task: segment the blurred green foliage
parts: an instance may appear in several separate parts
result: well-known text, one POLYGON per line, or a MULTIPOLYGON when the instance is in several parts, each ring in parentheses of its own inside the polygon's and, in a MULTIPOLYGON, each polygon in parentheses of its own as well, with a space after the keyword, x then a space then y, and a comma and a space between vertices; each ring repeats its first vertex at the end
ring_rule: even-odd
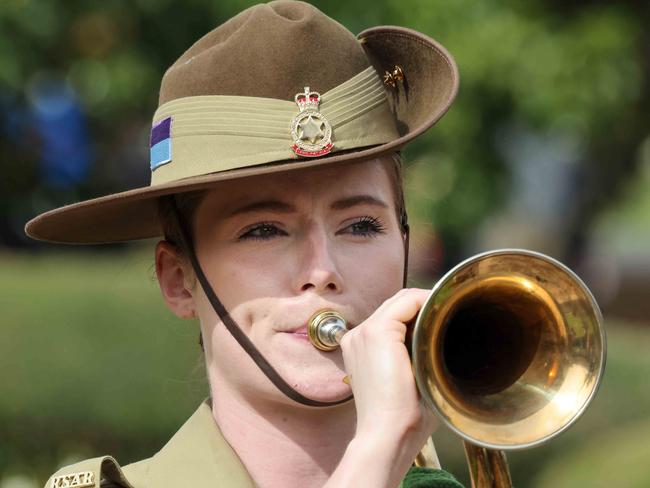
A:
MULTIPOLYGON (((447 246, 447 264, 454 262, 463 254, 463 243, 483 218, 505 204, 515 185, 507 159, 512 139, 523 131, 569 147, 574 183, 562 216, 568 230, 555 238, 562 241, 557 257, 573 257, 598 212, 617 197, 638 166, 638 148, 650 131, 649 33, 644 22, 650 18, 649 3, 628 1, 604 2, 533 0, 525 3, 508 0, 387 0, 383 2, 329 0, 312 2, 355 32, 377 24, 407 25, 435 37, 453 53, 460 67, 461 89, 455 106, 437 127, 411 145, 406 152, 414 184, 409 196, 414 220, 433 222, 447 246)), ((16 140, 0 140, 0 151, 6 154, 9 178, 0 181, 0 205, 17 235, 21 234, 20 224, 35 213, 63 203, 147 183, 146 139, 157 96, 159 81, 167 66, 203 34, 255 2, 236 0, 219 1, 191 0, 181 6, 169 0, 109 0, 93 3, 76 0, 4 0, 0 5, 0 89, 8 105, 28 103, 29 86, 41 75, 56 73, 73 85, 88 115, 97 156, 92 176, 72 193, 61 194, 41 188, 36 169, 38 154, 34 147, 19 147, 16 140)), ((284 57, 296 53, 277 53, 284 57)))

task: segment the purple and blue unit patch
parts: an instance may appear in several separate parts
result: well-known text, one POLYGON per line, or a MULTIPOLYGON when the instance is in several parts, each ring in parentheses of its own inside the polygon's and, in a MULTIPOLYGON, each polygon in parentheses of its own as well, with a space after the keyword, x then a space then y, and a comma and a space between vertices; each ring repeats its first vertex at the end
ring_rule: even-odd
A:
POLYGON ((152 127, 150 141, 150 162, 152 171, 158 167, 167 163, 171 162, 171 131, 172 117, 167 117, 157 123, 152 127))

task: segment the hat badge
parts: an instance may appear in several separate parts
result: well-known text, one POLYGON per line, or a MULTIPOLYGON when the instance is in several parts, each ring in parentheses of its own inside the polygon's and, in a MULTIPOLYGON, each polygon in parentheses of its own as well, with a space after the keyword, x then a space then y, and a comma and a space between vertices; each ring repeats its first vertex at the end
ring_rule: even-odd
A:
POLYGON ((301 111, 293 118, 291 126, 291 134, 293 141, 292 149, 296 155, 306 157, 315 157, 327 154, 332 151, 333 145, 331 139, 332 133, 332 129, 330 124, 327 120, 318 110, 320 99, 320 94, 311 90, 305 86, 304 91, 295 95, 295 101, 301 111))

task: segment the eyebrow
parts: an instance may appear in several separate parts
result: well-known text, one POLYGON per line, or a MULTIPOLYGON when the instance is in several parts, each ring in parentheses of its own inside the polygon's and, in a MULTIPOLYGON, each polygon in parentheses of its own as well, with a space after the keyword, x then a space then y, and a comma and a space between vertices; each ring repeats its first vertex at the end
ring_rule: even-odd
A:
POLYGON ((366 194, 358 195, 341 199, 336 201, 331 204, 331 208, 335 210, 343 210, 354 206, 361 205, 366 205, 377 206, 383 208, 388 208, 388 204, 385 202, 377 198, 366 194))
POLYGON ((238 208, 228 213, 226 217, 230 218, 231 217, 248 213, 263 211, 267 211, 286 214, 296 212, 296 207, 280 200, 265 200, 251 203, 238 208))
MULTIPOLYGON (((263 201, 254 202, 235 209, 227 214, 227 218, 244 214, 262 211, 266 211, 284 214, 294 213, 298 210, 294 205, 278 200, 261 200, 263 201)), ((359 205, 370 205, 385 208, 389 207, 386 202, 370 195, 363 194, 344 198, 334 201, 329 207, 334 210, 344 210, 359 205)))

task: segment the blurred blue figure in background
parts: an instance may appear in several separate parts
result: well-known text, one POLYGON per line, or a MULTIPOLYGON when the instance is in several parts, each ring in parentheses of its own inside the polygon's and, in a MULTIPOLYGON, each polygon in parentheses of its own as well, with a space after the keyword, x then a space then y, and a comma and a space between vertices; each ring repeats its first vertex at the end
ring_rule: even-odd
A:
POLYGON ((2 153, 2 176, 0 180, 0 245, 12 247, 34 246, 23 237, 23 227, 26 219, 45 208, 78 200, 80 194, 90 185, 95 155, 87 117, 77 95, 66 79, 57 74, 40 72, 32 77, 25 89, 25 98, 4 92, 0 98, 0 146, 2 153))
POLYGON ((64 190, 71 190, 88 179, 93 159, 91 154, 86 117, 80 106, 73 90, 65 80, 54 76, 38 75, 31 82, 28 92, 33 129, 40 143, 39 167, 42 186, 64 190))

